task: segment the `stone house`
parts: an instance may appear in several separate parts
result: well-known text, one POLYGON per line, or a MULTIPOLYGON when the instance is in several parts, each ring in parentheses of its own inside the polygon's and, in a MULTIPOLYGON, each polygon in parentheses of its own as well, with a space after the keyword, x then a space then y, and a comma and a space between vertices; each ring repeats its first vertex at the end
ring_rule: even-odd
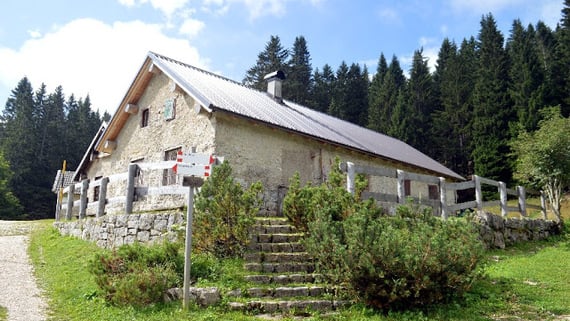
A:
MULTIPOLYGON (((108 125, 94 140, 74 175, 76 180, 88 178, 91 182, 113 174, 126 172, 129 163, 153 163, 175 159, 177 151, 189 152, 194 147, 197 152, 223 156, 231 165, 238 180, 244 184, 260 180, 265 188, 264 202, 268 211, 277 209, 291 178, 297 171, 303 181, 321 182, 325 179, 336 157, 362 165, 395 167, 407 171, 444 177, 452 181, 463 180, 461 176, 401 141, 282 99, 281 86, 284 75, 279 71, 268 76, 268 92, 251 89, 239 83, 150 51, 108 125)), ((183 195, 166 197, 162 196, 148 196, 136 202, 135 211, 178 207, 185 204, 183 195)), ((153 185, 179 184, 178 179, 171 170, 143 171, 138 175, 141 183, 153 185)), ((368 189, 372 191, 395 190, 396 182, 371 176, 368 189)), ((432 197, 430 186, 418 184, 407 187, 407 193, 417 196, 432 197)), ((108 197, 124 193, 124 187, 118 186, 107 189, 108 197)), ((97 191, 95 187, 89 194, 91 198, 97 198, 97 191)))

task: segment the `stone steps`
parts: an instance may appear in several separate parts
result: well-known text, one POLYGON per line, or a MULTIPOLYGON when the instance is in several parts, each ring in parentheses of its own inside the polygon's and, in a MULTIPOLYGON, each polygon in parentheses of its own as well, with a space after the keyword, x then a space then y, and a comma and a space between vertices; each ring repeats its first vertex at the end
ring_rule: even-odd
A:
POLYGON ((323 312, 337 309, 348 305, 349 303, 343 300, 332 300, 318 299, 312 300, 287 300, 275 301, 271 300, 267 301, 261 300, 256 300, 245 302, 230 302, 228 306, 230 310, 249 311, 254 311, 258 313, 268 313, 302 311, 318 311, 323 312))
POLYGON ((315 269, 312 258, 305 250, 301 242, 303 234, 290 224, 287 218, 264 215, 256 218, 256 224, 250 229, 251 241, 246 254, 244 268, 253 274, 245 276, 245 281, 258 285, 240 292, 238 302, 227 303, 230 310, 251 311, 265 313, 314 310, 315 311, 328 311, 346 305, 346 302, 333 299, 339 290, 323 284, 324 279, 322 275, 314 273, 315 269))
POLYGON ((294 252, 290 253, 284 252, 254 252, 252 253, 247 253, 245 256, 245 261, 251 263, 294 263, 292 262, 308 263, 312 262, 312 259, 308 253, 304 252, 294 252))
POLYGON ((324 277, 320 274, 313 273, 311 274, 285 274, 277 275, 273 274, 257 275, 251 275, 245 276, 245 280, 252 283, 259 284, 267 284, 265 285, 276 284, 280 285, 289 284, 297 284, 318 283, 322 283, 324 277))

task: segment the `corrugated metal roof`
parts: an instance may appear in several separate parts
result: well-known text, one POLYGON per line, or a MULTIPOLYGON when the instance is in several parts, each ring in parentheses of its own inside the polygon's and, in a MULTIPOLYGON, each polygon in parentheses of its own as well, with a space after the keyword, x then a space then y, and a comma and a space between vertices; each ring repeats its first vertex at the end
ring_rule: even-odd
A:
POLYGON ((212 110, 221 110, 233 113, 336 144, 341 145, 364 152, 418 167, 450 177, 463 180, 461 176, 409 145, 397 139, 356 125, 286 100, 282 104, 276 101, 265 92, 253 89, 231 80, 158 54, 150 52, 149 57, 157 67, 174 80, 176 84, 193 96, 206 108, 212 110))
POLYGON ((62 174, 62 170, 58 170, 52 187, 52 192, 57 193, 59 190, 59 188, 64 188, 72 184, 73 183, 74 171, 67 171, 62 174))

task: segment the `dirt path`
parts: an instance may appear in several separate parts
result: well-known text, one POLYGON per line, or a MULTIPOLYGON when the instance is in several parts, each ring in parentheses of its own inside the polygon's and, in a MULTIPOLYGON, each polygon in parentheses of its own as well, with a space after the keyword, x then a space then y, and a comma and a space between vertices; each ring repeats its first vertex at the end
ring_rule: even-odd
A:
POLYGON ((30 231, 34 226, 34 222, 24 222, 0 221, 0 305, 8 309, 8 321, 31 321, 46 320, 46 315, 47 305, 36 283, 33 273, 33 269, 27 253, 28 241, 28 235, 30 231))

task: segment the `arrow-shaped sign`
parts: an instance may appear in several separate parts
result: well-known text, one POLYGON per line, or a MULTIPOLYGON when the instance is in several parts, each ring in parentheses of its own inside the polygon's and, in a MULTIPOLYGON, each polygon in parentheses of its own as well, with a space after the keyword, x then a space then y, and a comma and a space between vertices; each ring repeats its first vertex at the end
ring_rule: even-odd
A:
POLYGON ((202 165, 183 163, 176 163, 172 168, 174 172, 180 175, 192 176, 209 177, 211 173, 211 165, 202 165))

